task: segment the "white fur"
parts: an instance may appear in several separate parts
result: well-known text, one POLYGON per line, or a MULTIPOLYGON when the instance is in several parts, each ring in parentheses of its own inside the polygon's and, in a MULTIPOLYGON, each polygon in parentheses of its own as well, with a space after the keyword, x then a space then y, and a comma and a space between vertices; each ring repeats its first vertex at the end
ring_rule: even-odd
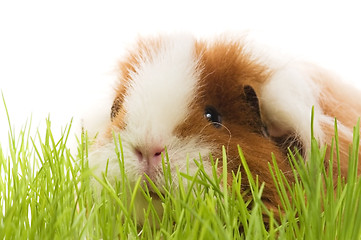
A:
POLYGON ((280 136, 284 134, 292 133, 301 140, 307 154, 311 146, 311 117, 312 107, 314 107, 314 114, 313 125, 314 136, 322 146, 325 142, 324 139, 325 135, 321 126, 325 117, 319 103, 320 90, 316 83, 310 78, 312 74, 309 67, 304 63, 282 51, 282 49, 275 48, 259 42, 252 37, 248 37, 248 39, 245 51, 257 62, 269 68, 271 75, 266 84, 261 88, 259 98, 262 116, 272 136, 280 136))
POLYGON ((301 64, 289 62, 280 68, 275 70, 267 83, 262 87, 260 97, 261 108, 262 114, 271 135, 276 136, 280 136, 287 133, 293 133, 300 138, 306 150, 310 149, 311 143, 311 111, 314 106, 314 136, 322 145, 324 136, 321 126, 320 119, 322 116, 322 110, 318 103, 319 90, 301 64))
POLYGON ((131 75, 132 81, 128 90, 124 105, 126 113, 127 130, 132 133, 133 137, 138 137, 134 141, 140 144, 154 144, 153 140, 163 145, 168 137, 170 137, 176 126, 180 124, 187 116, 188 112, 188 107, 194 96, 198 80, 198 74, 195 70, 197 63, 197 59, 194 59, 194 41, 191 37, 183 38, 165 39, 159 52, 153 52, 153 57, 142 62, 133 75, 131 75))

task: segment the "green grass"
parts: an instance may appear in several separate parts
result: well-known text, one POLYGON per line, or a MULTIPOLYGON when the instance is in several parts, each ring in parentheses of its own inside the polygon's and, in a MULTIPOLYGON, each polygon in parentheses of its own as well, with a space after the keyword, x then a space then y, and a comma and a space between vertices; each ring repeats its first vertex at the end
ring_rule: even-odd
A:
MULTIPOLYGON (((324 167, 325 147, 319 147, 315 139, 312 140, 311 159, 310 164, 306 165, 301 157, 290 154, 290 162, 294 167, 294 173, 297 177, 295 183, 288 183, 282 172, 278 169, 275 159, 269 163, 269 168, 282 201, 280 208, 284 212, 279 222, 274 219, 272 212, 268 211, 261 200, 263 183, 257 181, 257 176, 252 176, 247 167, 247 162, 239 148, 239 154, 247 174, 233 173, 233 186, 226 186, 227 174, 217 175, 215 171, 217 165, 223 165, 225 172, 227 159, 224 149, 222 159, 213 159, 213 173, 210 177, 204 171, 201 158, 195 160, 199 167, 197 173, 192 176, 182 172, 178 173, 180 188, 173 189, 171 176, 164 166, 167 183, 163 194, 159 193, 159 197, 163 199, 164 216, 158 216, 153 205, 151 196, 140 180, 132 188, 123 173, 115 185, 109 185, 106 176, 97 180, 104 186, 100 197, 94 197, 90 179, 92 175, 87 163, 88 143, 85 134, 79 138, 78 154, 74 156, 69 151, 68 142, 71 123, 63 130, 60 139, 54 139, 49 119, 46 128, 38 130, 37 136, 29 136, 30 124, 17 134, 9 128, 9 153, 5 154, 0 146, 0 239, 361 239, 361 182, 356 171, 359 141, 359 125, 355 128, 353 145, 350 152, 348 183, 338 175, 337 182, 333 182, 332 171, 326 171, 324 167), (138 205, 133 199, 136 194, 143 194, 150 203, 144 212, 148 217, 143 226, 139 226, 137 216, 133 214, 138 205), (252 199, 246 198, 245 193, 241 191, 241 178, 248 178, 252 199), (264 214, 268 214, 269 221, 266 225, 263 220, 264 214), (191 187, 184 187, 184 183, 191 187)), ((122 146, 118 143, 114 150, 118 153, 121 172, 123 171, 122 146)), ((332 147, 338 148, 337 137, 332 147)))

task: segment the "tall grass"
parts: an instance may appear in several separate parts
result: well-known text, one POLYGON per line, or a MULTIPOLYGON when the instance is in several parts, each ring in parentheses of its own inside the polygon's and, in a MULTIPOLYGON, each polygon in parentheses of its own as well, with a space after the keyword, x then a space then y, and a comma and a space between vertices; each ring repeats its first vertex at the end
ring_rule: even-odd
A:
MULTIPOLYGON (((163 215, 159 217, 153 203, 154 196, 140 180, 135 184, 129 184, 126 175, 122 173, 116 184, 110 184, 105 174, 100 178, 94 177, 87 163, 88 145, 86 133, 79 138, 78 154, 71 154, 67 142, 69 138, 71 123, 63 130, 60 139, 54 139, 52 132, 50 120, 47 120, 47 128, 39 131, 33 139, 29 132, 30 126, 25 126, 23 130, 16 134, 9 126, 9 154, 5 155, 0 146, 0 239, 234 239, 361 239, 361 182, 355 169, 357 169, 359 138, 359 124, 355 127, 353 144, 350 150, 349 167, 347 182, 340 176, 333 176, 333 170, 325 171, 325 147, 319 147, 315 139, 312 139, 311 158, 307 166, 299 155, 290 154, 290 163, 293 167, 296 178, 294 183, 288 182, 278 167, 276 161, 270 157, 269 168, 282 201, 280 221, 276 221, 272 212, 268 210, 261 200, 262 192, 265 186, 250 173, 241 149, 239 153, 246 175, 242 175, 238 172, 233 174, 232 186, 227 186, 227 174, 216 175, 217 166, 223 165, 223 171, 227 171, 226 167, 227 157, 223 149, 223 159, 213 159, 213 175, 206 175, 201 159, 195 159, 199 169, 193 176, 185 172, 178 172, 179 187, 173 188, 172 177, 167 169, 168 164, 163 164, 167 185, 160 191, 156 191, 162 201, 163 215), (139 225, 139 217, 134 213, 137 206, 135 199, 136 194, 141 194, 150 202, 143 212, 147 217, 143 225, 139 225), (248 178, 252 199, 246 198, 241 186, 241 178, 248 178), (91 186, 91 178, 99 182, 103 187, 100 197, 96 197, 91 186), (263 220, 265 213, 269 219, 266 225, 263 220)), ((124 169, 121 144, 118 140, 114 150, 118 153, 120 172, 124 173, 124 169)), ((338 139, 336 138, 332 147, 338 148, 338 139)), ((170 161, 166 156, 164 161, 170 161)), ((332 156, 336 161, 338 156, 332 156)))

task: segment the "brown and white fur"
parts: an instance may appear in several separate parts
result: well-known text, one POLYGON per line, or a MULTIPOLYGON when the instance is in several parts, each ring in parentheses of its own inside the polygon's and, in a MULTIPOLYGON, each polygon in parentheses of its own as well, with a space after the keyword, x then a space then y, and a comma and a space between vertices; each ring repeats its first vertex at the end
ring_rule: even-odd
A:
MULTIPOLYGON (((314 135, 321 145, 330 145, 334 132, 334 117, 338 120, 341 154, 341 174, 346 175, 349 145, 352 140, 352 129, 361 113, 361 103, 355 100, 360 92, 343 83, 325 70, 313 65, 288 60, 280 60, 278 56, 260 54, 242 39, 231 39, 221 38, 210 42, 199 40, 187 35, 176 35, 140 40, 119 65, 119 80, 113 106, 108 106, 110 113, 105 132, 101 132, 89 155, 89 164, 99 176, 103 172, 109 158, 108 178, 118 178, 120 173, 112 133, 119 134, 122 141, 125 171, 130 182, 134 182, 146 173, 160 189, 164 184, 161 160, 161 155, 166 147, 171 165, 171 173, 176 179, 176 167, 181 171, 186 171, 186 159, 198 159, 202 157, 207 172, 211 173, 210 154, 215 158, 221 158, 221 147, 226 146, 228 157, 228 172, 237 171, 240 165, 237 144, 242 148, 250 169, 254 175, 258 175, 260 182, 265 182, 266 186, 263 195, 264 203, 275 209, 279 202, 267 164, 271 159, 271 153, 275 154, 279 167, 286 173, 290 173, 291 168, 287 159, 287 147, 298 146, 307 161, 311 137, 311 110, 314 105, 314 135)), ((141 214, 146 202, 140 194, 136 203, 141 214)), ((159 199, 154 199, 157 209, 162 211, 159 199)), ((191 171, 195 171, 196 167, 193 161, 189 161, 191 171)), ((291 174, 285 174, 291 178, 291 174)))

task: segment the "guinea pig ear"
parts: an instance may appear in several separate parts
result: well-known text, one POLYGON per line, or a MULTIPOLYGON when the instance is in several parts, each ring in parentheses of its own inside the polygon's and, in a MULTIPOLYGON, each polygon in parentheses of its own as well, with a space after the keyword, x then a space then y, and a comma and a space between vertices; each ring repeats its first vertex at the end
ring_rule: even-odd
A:
POLYGON ((121 105, 122 102, 120 97, 116 97, 111 108, 111 120, 112 122, 114 118, 118 115, 121 105))
POLYGON ((261 117, 259 103, 258 98, 254 90, 251 86, 247 85, 245 86, 244 87, 244 91, 245 97, 247 102, 250 106, 261 119, 261 117))
POLYGON ((268 133, 266 125, 263 122, 261 116, 259 102, 257 95, 253 88, 254 87, 248 86, 250 85, 245 85, 243 90, 244 92, 246 102, 248 103, 251 108, 256 114, 260 122, 261 127, 260 131, 265 137, 269 137, 269 133, 268 133))

